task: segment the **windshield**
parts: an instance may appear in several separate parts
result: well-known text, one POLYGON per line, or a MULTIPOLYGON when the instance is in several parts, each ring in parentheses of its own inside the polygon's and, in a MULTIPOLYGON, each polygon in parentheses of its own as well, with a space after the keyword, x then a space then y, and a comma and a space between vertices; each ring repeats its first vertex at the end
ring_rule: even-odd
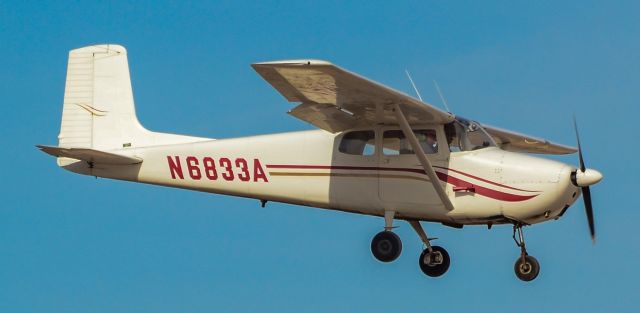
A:
POLYGON ((456 120, 450 123, 445 125, 445 132, 449 146, 451 152, 468 151, 480 149, 488 147, 497 146, 490 135, 483 129, 479 123, 465 119, 460 117, 456 117, 456 120))

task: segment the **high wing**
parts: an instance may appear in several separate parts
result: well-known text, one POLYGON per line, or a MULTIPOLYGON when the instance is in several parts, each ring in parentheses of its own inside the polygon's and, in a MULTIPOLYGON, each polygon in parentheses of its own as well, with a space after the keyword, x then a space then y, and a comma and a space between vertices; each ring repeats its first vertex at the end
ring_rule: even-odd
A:
POLYGON ((454 120, 453 115, 411 97, 405 94, 345 70, 326 61, 314 60, 292 60, 251 64, 254 69, 289 101, 302 103, 288 112, 293 116, 333 133, 356 127, 384 124, 399 124, 393 111, 395 103, 399 105, 406 117, 409 124, 448 123, 454 120))
MULTIPOLYGON (((393 89, 345 70, 328 62, 319 60, 289 60, 251 64, 254 69, 289 101, 302 103, 288 112, 291 115, 312 124, 317 127, 334 133, 353 128, 371 126, 381 124, 400 125, 393 107, 398 104, 409 124, 445 124, 453 121, 455 116, 393 89)), ((490 126, 483 126, 500 147, 506 150, 517 152, 549 154, 567 154, 576 152, 576 148, 555 143, 542 139, 490 126)))
POLYGON ((522 134, 492 126, 483 124, 482 126, 493 138, 501 148, 508 151, 529 153, 548 154, 569 154, 577 152, 576 148, 548 141, 548 140, 527 135, 522 134))

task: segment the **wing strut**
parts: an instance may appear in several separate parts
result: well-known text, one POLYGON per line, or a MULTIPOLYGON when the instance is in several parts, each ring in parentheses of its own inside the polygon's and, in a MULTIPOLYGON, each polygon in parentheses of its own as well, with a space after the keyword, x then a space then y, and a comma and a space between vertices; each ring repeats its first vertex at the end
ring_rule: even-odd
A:
POLYGON ((397 103, 393 105, 395 113, 400 126, 406 138, 408 139, 411 146, 432 184, 437 193, 444 205, 446 209, 450 211, 454 209, 453 205, 448 197, 437 176, 430 162, 427 158, 417 139, 398 104, 397 103))

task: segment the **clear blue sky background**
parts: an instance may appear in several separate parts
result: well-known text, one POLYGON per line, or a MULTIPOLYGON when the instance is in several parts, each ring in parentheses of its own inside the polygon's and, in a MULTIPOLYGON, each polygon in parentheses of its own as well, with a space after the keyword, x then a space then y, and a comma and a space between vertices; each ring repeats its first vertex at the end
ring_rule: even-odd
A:
MULTIPOLYGON (((0 231, 0 312, 437 312, 501 311, 638 312, 640 241, 636 228, 638 221, 638 101, 640 97, 640 7, 636 1, 465 1, 363 2, 324 1, 299 3, 226 1, 207 4, 152 1, 125 3, 60 1, 28 4, 22 1, 0 1, 0 116, 2 128, 0 231), (523 283, 515 278, 512 266, 519 252, 512 241, 510 227, 452 229, 436 224, 426 224, 427 231, 451 252, 452 268, 442 279, 427 279, 416 266, 421 243, 406 223, 396 230, 404 241, 403 255, 393 264, 380 264, 369 253, 370 238, 382 228, 382 219, 273 203, 261 210, 258 201, 78 176, 57 168, 54 159, 35 150, 34 144, 57 144, 68 49, 99 43, 117 43, 127 46, 139 119, 150 129, 221 138, 308 129, 312 127, 284 114, 291 106, 248 66, 252 62, 293 58, 323 58, 395 88, 412 92, 403 70, 410 69, 425 98, 440 106, 431 81, 437 79, 455 113, 491 124, 574 145, 571 117, 574 112, 580 123, 587 164, 604 172, 605 180, 593 188, 598 244, 591 245, 581 201, 571 208, 563 219, 526 229, 529 251, 542 263, 542 274, 533 283, 523 283)), ((559 158, 577 165, 577 155, 559 158)))

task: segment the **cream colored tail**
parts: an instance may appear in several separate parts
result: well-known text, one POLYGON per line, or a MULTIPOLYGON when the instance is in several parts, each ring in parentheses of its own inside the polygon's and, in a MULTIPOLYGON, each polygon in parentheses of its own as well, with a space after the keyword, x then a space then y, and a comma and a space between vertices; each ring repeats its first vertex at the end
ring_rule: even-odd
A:
POLYGON ((145 129, 139 122, 136 116, 128 64, 126 48, 118 45, 107 44, 84 47, 70 51, 65 89, 61 128, 59 136, 59 146, 66 148, 87 148, 104 151, 132 148, 153 145, 182 143, 206 140, 201 138, 151 132, 145 129))

